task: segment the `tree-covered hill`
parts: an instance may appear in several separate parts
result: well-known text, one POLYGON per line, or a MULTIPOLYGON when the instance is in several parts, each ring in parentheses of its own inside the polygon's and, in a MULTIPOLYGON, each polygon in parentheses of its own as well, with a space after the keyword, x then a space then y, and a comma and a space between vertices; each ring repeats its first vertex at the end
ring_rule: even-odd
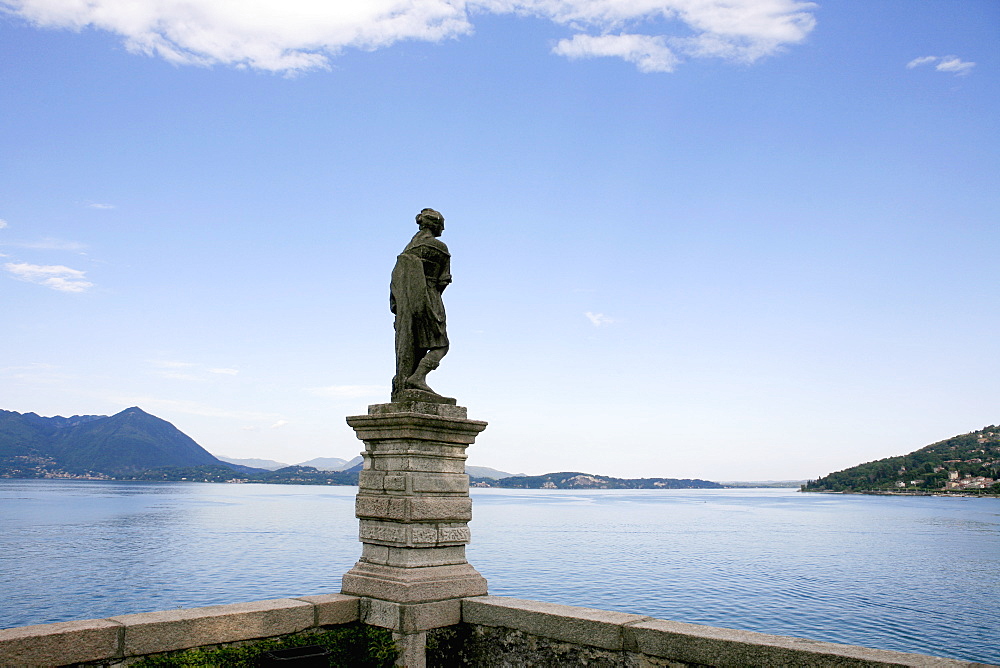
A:
POLYGON ((231 482, 248 483, 292 484, 313 485, 358 485, 358 472, 332 471, 322 471, 314 467, 292 466, 273 471, 258 469, 250 469, 245 472, 235 472, 231 467, 210 465, 193 467, 162 467, 139 472, 126 476, 118 476, 118 479, 149 481, 231 482))
POLYGON ((561 472, 534 476, 516 476, 499 479, 474 478, 473 482, 476 486, 487 487, 534 489, 552 488, 559 489, 679 489, 722 488, 720 484, 704 480, 694 479, 653 478, 625 479, 574 472, 561 472))
POLYGON ((1000 426, 992 425, 980 430, 957 436, 926 446, 908 454, 870 462, 826 475, 803 486, 804 491, 852 492, 882 490, 937 491, 947 489, 963 490, 986 489, 1000 492, 1000 426))
POLYGON ((115 475, 132 473, 160 467, 226 466, 231 472, 235 466, 223 463, 170 423, 147 413, 135 406, 112 416, 41 417, 33 413, 22 414, 11 411, 0 411, 0 475, 8 477, 41 477, 54 473, 115 475))

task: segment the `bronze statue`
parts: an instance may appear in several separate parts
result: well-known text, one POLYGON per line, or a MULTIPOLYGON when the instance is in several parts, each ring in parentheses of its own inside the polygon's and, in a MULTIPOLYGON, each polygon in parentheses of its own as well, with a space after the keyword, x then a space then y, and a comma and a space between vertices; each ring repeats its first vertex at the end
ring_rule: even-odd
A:
POLYGON ((392 384, 392 401, 413 400, 446 403, 454 403, 454 399, 449 399, 435 393, 426 383, 427 373, 437 368, 449 349, 442 293, 452 279, 450 273, 450 254, 446 245, 438 239, 444 229, 444 217, 437 211, 426 207, 415 218, 420 228, 397 259, 392 275, 390 289, 390 309, 395 315, 396 374, 392 384))

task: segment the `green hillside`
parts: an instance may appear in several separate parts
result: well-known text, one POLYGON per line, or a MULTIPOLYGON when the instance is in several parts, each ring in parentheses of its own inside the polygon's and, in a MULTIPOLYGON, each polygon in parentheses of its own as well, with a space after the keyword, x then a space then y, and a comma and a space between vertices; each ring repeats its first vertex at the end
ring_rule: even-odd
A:
POLYGON ((161 467, 225 466, 231 471, 234 467, 220 461, 171 424, 133 406, 113 416, 41 417, 33 413, 22 414, 10 411, 0 411, 0 477, 42 477, 53 474, 87 474, 120 475, 161 467))
POLYGON ((660 478, 625 479, 575 472, 561 472, 534 476, 515 476, 499 479, 473 478, 475 486, 486 487, 537 489, 551 488, 560 489, 675 489, 722 488, 720 484, 704 480, 660 478))
POLYGON ((135 406, 105 419, 91 421, 62 429, 54 440, 56 457, 66 467, 72 469, 87 469, 118 473, 145 470, 156 467, 175 466, 223 465, 220 461, 170 423, 147 413, 135 406))
POLYGON ((1000 426, 992 425, 977 431, 953 437, 924 447, 909 454, 870 462, 826 475, 803 486, 803 491, 822 491, 847 492, 904 490, 929 492, 947 490, 1000 492, 1000 426))

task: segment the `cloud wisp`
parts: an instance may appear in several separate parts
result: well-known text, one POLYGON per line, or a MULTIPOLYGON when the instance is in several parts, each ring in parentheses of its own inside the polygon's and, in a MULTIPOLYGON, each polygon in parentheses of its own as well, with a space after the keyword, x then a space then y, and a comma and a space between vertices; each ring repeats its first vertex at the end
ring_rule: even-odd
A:
POLYGON ((804 40, 815 26, 814 3, 801 0, 367 0, 363 2, 331 2, 327 0, 254 0, 250 4, 197 0, 0 0, 0 7, 41 27, 74 29, 97 28, 121 35, 130 51, 164 58, 173 63, 205 65, 222 64, 288 74, 329 68, 331 59, 347 48, 373 50, 406 40, 437 42, 473 34, 472 16, 485 13, 530 16, 549 20, 575 33, 557 43, 552 52, 569 58, 617 57, 634 64, 642 72, 671 72, 683 58, 715 57, 748 64, 804 40))
POLYGON ((924 56, 916 58, 907 63, 907 68, 910 69, 926 65, 933 65, 936 71, 955 74, 957 76, 966 76, 970 74, 976 63, 962 60, 959 57, 952 55, 942 57, 934 56, 924 56))
POLYGON ((192 381, 203 382, 208 381, 213 375, 230 376, 235 376, 239 374, 239 369, 224 367, 216 367, 206 368, 199 364, 189 362, 170 360, 153 360, 149 362, 153 368, 153 373, 160 377, 172 380, 192 381))
POLYGON ((9 262, 4 265, 4 269, 15 278, 25 281, 42 285, 61 292, 79 293, 93 287, 93 283, 86 280, 84 271, 74 269, 61 265, 36 265, 22 262, 18 263, 9 262))
POLYGON ((584 315, 591 323, 595 327, 602 327, 618 322, 614 319, 602 313, 588 312, 584 312, 584 315))
POLYGON ((36 250, 54 250, 82 252, 87 248, 86 244, 74 241, 65 240, 52 237, 46 237, 36 241, 6 242, 2 245, 6 246, 36 250))

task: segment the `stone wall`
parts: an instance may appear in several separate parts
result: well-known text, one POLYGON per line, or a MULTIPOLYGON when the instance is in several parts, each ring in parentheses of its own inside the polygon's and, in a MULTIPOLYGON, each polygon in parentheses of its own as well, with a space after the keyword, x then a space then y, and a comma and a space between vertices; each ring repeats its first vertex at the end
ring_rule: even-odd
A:
MULTIPOLYGON (((719 666, 726 667, 771 666, 960 668, 985 665, 920 655, 674 622, 637 615, 494 596, 463 598, 460 623, 428 631, 426 665, 439 667, 478 666, 493 668, 536 666, 654 667, 719 666)), ((54 666, 90 663, 122 666, 138 656, 280 636, 359 621, 360 598, 332 593, 327 595, 126 615, 99 620, 77 621, 0 630, 0 666, 54 666)))
POLYGON ((462 603, 462 625, 428 631, 427 666, 442 668, 457 666, 481 666, 485 668, 520 668, 526 666, 578 666, 644 668, 656 666, 717 666, 739 668, 751 666, 787 666, 879 668, 892 666, 953 668, 985 665, 934 657, 660 620, 639 615, 500 597, 487 596, 464 599, 462 603))
POLYGON ((0 630, 0 667, 57 666, 88 663, 121 664, 137 657, 165 652, 293 634, 323 627, 350 623, 358 620, 359 605, 357 597, 333 594, 289 599, 277 599, 246 603, 124 615, 103 619, 65 622, 0 630))

